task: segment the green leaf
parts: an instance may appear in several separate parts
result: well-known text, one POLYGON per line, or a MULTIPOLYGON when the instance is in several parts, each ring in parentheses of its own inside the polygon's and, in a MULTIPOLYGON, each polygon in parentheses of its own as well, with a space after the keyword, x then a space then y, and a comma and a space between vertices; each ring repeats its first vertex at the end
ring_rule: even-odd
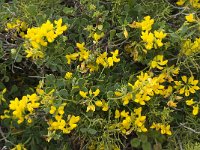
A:
POLYGON ((74 48, 71 46, 70 45, 67 49, 67 53, 69 54, 74 52, 74 48))
POLYGON ((18 54, 16 58, 16 62, 21 62, 22 60, 22 55, 18 54))
POLYGON ((130 143, 131 143, 131 147, 138 148, 140 145, 141 144, 140 139, 137 138, 133 138, 130 143))
POLYGON ((37 6, 35 5, 29 5, 28 9, 27 9, 29 13, 33 16, 37 14, 37 6))
POLYGON ((59 95, 64 98, 67 98, 68 94, 69 94, 67 90, 65 89, 63 89, 59 91, 59 95))
POLYGON ((143 142, 142 145, 142 149, 145 150, 152 150, 151 145, 149 142, 143 142))
POLYGON ((162 145, 159 143, 155 144, 154 143, 153 149, 156 150, 162 150, 162 145))
POLYGON ((80 88, 79 86, 73 86, 71 92, 73 94, 77 92, 79 92, 80 88))
POLYGON ((82 87, 85 85, 86 81, 85 79, 81 78, 79 78, 78 81, 77 81, 79 86, 82 87))
POLYGON ((93 135, 97 133, 98 132, 94 129, 90 128, 88 129, 88 133, 89 133, 93 135))
POLYGON ((148 138, 147 139, 147 135, 142 134, 138 137, 140 138, 142 142, 147 142, 148 138))
POLYGON ((79 130, 83 133, 86 133, 87 132, 87 128, 82 128, 79 130))
POLYGON ((79 130, 83 133, 88 133, 92 135, 96 134, 98 132, 94 129, 90 128, 82 128, 79 130))
POLYGON ((67 15, 72 15, 74 13, 74 9, 73 8, 65 7, 63 10, 63 12, 67 15))
POLYGON ((65 83, 63 79, 60 79, 56 81, 56 86, 59 88, 61 88, 65 86, 65 83))
POLYGON ((107 93, 107 97, 110 98, 112 98, 114 94, 113 91, 108 91, 107 93))
POLYGON ((112 40, 116 34, 116 30, 110 30, 110 40, 112 40))
POLYGON ((117 37, 119 38, 123 38, 123 33, 122 32, 120 33, 116 33, 117 37))
POLYGON ((18 88, 16 85, 13 85, 10 91, 10 94, 17 93, 19 89, 18 88))
POLYGON ((52 74, 48 75, 46 75, 46 84, 49 85, 53 85, 55 83, 56 79, 54 75, 52 74))

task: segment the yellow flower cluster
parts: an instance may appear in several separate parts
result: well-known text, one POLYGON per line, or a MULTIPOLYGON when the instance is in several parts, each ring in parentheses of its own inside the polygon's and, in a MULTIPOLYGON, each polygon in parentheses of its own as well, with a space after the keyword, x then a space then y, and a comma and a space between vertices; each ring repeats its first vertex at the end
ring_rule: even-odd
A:
POLYGON ((108 111, 109 107, 108 102, 107 102, 104 100, 97 100, 95 103, 95 104, 97 107, 101 107, 102 109, 102 111, 108 111))
POLYGON ((134 109, 134 110, 136 117, 135 124, 137 127, 137 131, 140 132, 147 132, 147 129, 144 125, 144 124, 146 120, 146 116, 142 116, 141 114, 142 110, 142 107, 138 107, 140 108, 134 109))
POLYGON ((13 21, 15 22, 7 23, 5 31, 6 30, 7 31, 11 30, 15 30, 17 34, 19 34, 23 39, 25 35, 25 31, 26 31, 28 27, 26 23, 25 22, 18 19, 17 20, 13 21))
POLYGON ((79 61, 83 61, 86 60, 87 61, 89 57, 90 51, 85 47, 85 43, 84 42, 82 43, 76 43, 76 45, 78 48, 80 52, 75 53, 67 55, 66 54, 67 64, 71 64, 71 61, 74 60, 76 60, 79 56, 79 61))
POLYGON ((145 16, 143 20, 141 22, 137 22, 135 23, 135 27, 140 28, 144 31, 150 31, 152 28, 153 23, 154 25, 154 19, 150 19, 152 18, 149 16, 145 16))
POLYGON ((190 5, 195 8, 199 9, 200 8, 200 4, 199 0, 188 0, 190 1, 186 0, 179 0, 175 3, 179 6, 182 6, 183 5, 187 2, 189 2, 190 5))
POLYGON ((80 116, 68 115, 66 122, 62 117, 64 116, 60 115, 55 115, 55 119, 56 121, 49 120, 48 125, 49 123, 49 127, 48 130, 52 132, 52 131, 61 130, 64 134, 68 134, 74 129, 77 127, 77 123, 79 122, 80 118, 80 116))
MULTIPOLYGON (((93 92, 90 88, 89 92, 90 98, 92 96, 97 97, 99 95, 100 91, 99 89, 95 89, 97 90, 93 92)), ((88 98, 87 94, 88 96, 88 92, 80 91, 79 90, 79 95, 80 93, 81 97, 86 98, 88 98)))
POLYGON ((166 80, 164 80, 165 76, 162 74, 161 74, 157 77, 152 77, 146 73, 141 72, 141 75, 137 76, 138 80, 133 85, 130 83, 127 84, 132 87, 132 92, 135 93, 135 98, 134 100, 135 102, 140 104, 141 105, 145 105, 147 101, 148 101, 152 98, 150 97, 155 95, 153 94, 162 94, 164 87, 164 86, 160 84, 162 83, 166 80))
POLYGON ((155 30, 154 33, 151 32, 152 26, 154 23, 154 19, 150 19, 152 18, 150 16, 146 16, 141 22, 135 22, 134 24, 130 25, 130 27, 135 28, 141 28, 142 30, 141 34, 141 38, 145 44, 146 45, 144 45, 147 50, 151 50, 154 47, 156 50, 158 47, 162 47, 163 45, 162 39, 164 39, 165 38, 167 34, 162 31, 159 31, 155 30))
POLYGON ((198 80, 194 80, 194 78, 192 75, 188 80, 187 76, 182 76, 181 79, 182 77, 182 81, 174 81, 175 85, 174 88, 178 90, 179 94, 185 94, 185 96, 189 96, 191 92, 193 95, 196 91, 200 89, 198 85, 196 84, 198 84, 198 80))
POLYGON ((194 115, 198 115, 199 111, 199 106, 197 102, 193 101, 193 99, 189 99, 191 100, 186 100, 186 105, 194 107, 193 108, 192 114, 194 115))
POLYGON ((63 133, 68 134, 75 128, 77 127, 77 123, 80 119, 80 117, 79 116, 69 115, 68 114, 68 118, 66 122, 63 118, 65 111, 64 113, 64 108, 67 104, 66 103, 62 103, 57 109, 53 104, 51 107, 49 113, 52 114, 55 120, 54 122, 52 119, 48 121, 49 126, 48 130, 51 131, 61 130, 63 133))
POLYGON ((65 74, 65 79, 71 79, 73 74, 74 73, 68 72, 65 74))
POLYGON ((131 128, 132 122, 131 116, 130 116, 128 111, 127 113, 124 109, 121 113, 119 110, 116 110, 115 113, 115 118, 118 119, 116 118, 121 118, 122 122, 121 123, 120 121, 119 128, 122 132, 122 133, 126 134, 127 130, 129 130, 131 128))
POLYGON ((27 58, 31 57, 34 59, 43 58, 44 56, 44 48, 42 47, 46 47, 48 44, 48 42, 51 43, 60 35, 65 31, 67 30, 67 26, 65 25, 62 26, 62 19, 61 17, 58 21, 54 20, 55 25, 48 20, 47 21, 47 22, 42 24, 40 27, 36 27, 28 28, 27 33, 25 36, 25 38, 29 41, 24 44, 24 45, 27 50, 24 51, 28 54, 26 56, 27 58))
POLYGON ((110 67, 114 65, 113 63, 115 62, 116 63, 120 61, 120 58, 117 58, 119 51, 120 50, 114 50, 116 51, 112 52, 111 51, 112 57, 107 57, 108 53, 107 52, 103 52, 105 53, 99 55, 96 60, 96 62, 99 66, 100 64, 105 68, 110 67))
POLYGON ((15 98, 15 100, 11 100, 9 106, 9 110, 5 111, 5 115, 2 115, 1 117, 2 119, 9 118, 17 119, 17 123, 20 124, 26 119, 28 123, 31 123, 32 121, 31 115, 33 115, 35 110, 35 109, 39 108, 40 104, 39 102, 40 98, 35 92, 34 94, 25 96, 24 95, 20 101, 18 98, 15 98), (8 112, 9 113, 12 112, 12 115, 8 116, 8 112))
POLYGON ((132 130, 135 130, 139 132, 147 132, 147 128, 144 125, 146 120, 146 116, 142 116, 142 114, 141 116, 142 108, 140 107, 136 109, 134 109, 134 114, 133 112, 130 116, 129 113, 124 110, 120 112, 121 111, 117 110, 115 112, 115 119, 119 119, 120 117, 120 121, 121 120, 123 121, 119 123, 117 127, 121 130, 123 134, 127 134, 127 135, 131 133, 132 130))
POLYGON ((193 43, 191 40, 191 39, 186 40, 183 44, 181 50, 181 54, 183 54, 187 56, 197 53, 199 53, 200 51, 200 38, 196 38, 193 43))
POLYGON ((104 100, 97 100, 93 101, 93 99, 99 95, 100 91, 99 89, 95 89, 97 90, 93 92, 90 88, 89 93, 89 94, 88 96, 88 92, 80 91, 79 90, 79 94, 82 96, 80 97, 87 98, 88 104, 86 112, 90 111, 94 112, 96 108, 95 105, 98 107, 102 108, 102 111, 108 111, 109 107, 108 102, 107 102, 104 100))
POLYGON ((93 43, 98 43, 98 42, 104 35, 104 33, 99 34, 95 33, 93 35, 93 39, 94 39, 93 43))
POLYGON ((115 91, 115 96, 121 99, 122 102, 124 106, 129 104, 130 100, 132 100, 133 96, 131 92, 129 92, 125 94, 124 94, 119 91, 115 91))
POLYGON ((191 23, 196 21, 194 15, 195 14, 189 14, 185 16, 186 21, 191 23))
POLYGON ((170 125, 166 125, 159 123, 155 123, 153 122, 152 126, 149 128, 156 129, 158 132, 160 129, 161 134, 172 135, 172 133, 170 129, 170 125))
MULTIPOLYGON (((89 59, 90 56, 95 54, 91 54, 91 51, 89 50, 85 47, 85 43, 77 43, 76 46, 78 47, 79 51, 80 52, 71 53, 73 54, 68 54, 65 56, 67 60, 67 64, 71 64, 71 62, 77 60, 79 57, 79 61, 81 61, 83 66, 84 65, 87 64, 87 68, 91 69, 90 70, 90 72, 97 71, 99 67, 99 65, 101 65, 105 68, 106 68, 110 67, 114 65, 114 61, 116 63, 120 61, 120 58, 117 58, 118 54, 119 54, 119 50, 118 49, 113 52, 111 52, 112 56, 111 57, 107 57, 108 53, 106 52, 105 52, 101 54, 96 58, 95 62, 91 62, 89 59)), ((93 55, 92 57, 94 57, 93 55)))
POLYGON ((15 147, 10 150, 27 150, 24 146, 24 145, 20 143, 16 145, 15 146, 15 147))
POLYGON ((145 42, 145 48, 148 50, 150 50, 154 47, 156 50, 158 47, 162 47, 163 45, 162 39, 166 37, 167 34, 162 31, 156 31, 155 29, 154 34, 153 33, 148 31, 142 32, 141 39, 142 37, 143 42, 145 42))
POLYGON ((150 67, 153 68, 159 68, 157 69, 162 70, 164 65, 166 65, 168 61, 168 60, 163 61, 163 57, 165 56, 162 55, 158 55, 154 57, 153 61, 151 61, 150 67))

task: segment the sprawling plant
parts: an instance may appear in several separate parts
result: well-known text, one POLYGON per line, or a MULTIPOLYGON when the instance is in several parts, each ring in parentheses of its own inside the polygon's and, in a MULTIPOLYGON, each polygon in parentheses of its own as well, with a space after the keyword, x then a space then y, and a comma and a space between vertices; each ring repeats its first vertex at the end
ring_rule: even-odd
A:
POLYGON ((0 2, 1 7, 0 12, 0 59, 0 119, 1 123, 0 130, 0 148, 6 148, 15 150, 32 149, 78 149, 101 150, 142 149, 146 150, 157 149, 198 149, 200 145, 199 141, 200 121, 199 117, 200 97, 199 71, 200 67, 200 23, 199 14, 200 2, 196 0, 179 0, 175 2, 168 0, 113 0, 81 0, 67 1, 46 0, 42 1, 38 0, 13 0, 0 2))

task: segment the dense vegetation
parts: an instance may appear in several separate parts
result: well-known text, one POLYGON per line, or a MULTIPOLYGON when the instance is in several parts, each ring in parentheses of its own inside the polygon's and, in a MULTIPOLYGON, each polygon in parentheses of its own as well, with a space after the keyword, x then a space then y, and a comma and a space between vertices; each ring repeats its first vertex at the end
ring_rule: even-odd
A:
POLYGON ((130 149, 157 150, 166 149, 200 150, 200 115, 199 111, 200 103, 200 85, 199 81, 200 57, 200 20, 199 16, 200 0, 92 0, 0 0, 0 7, 0 131, 0 149, 26 150, 54 149, 111 150, 130 149))

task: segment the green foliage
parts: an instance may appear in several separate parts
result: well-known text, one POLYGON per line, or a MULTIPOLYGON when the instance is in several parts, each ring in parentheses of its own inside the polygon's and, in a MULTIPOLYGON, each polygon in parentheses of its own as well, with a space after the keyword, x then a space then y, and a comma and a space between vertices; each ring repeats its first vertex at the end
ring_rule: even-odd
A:
POLYGON ((199 90, 200 39, 199 35, 200 31, 199 14, 200 2, 196 1, 148 0, 58 0, 0 0, 0 124, 0 149, 6 148, 15 150, 24 149, 81 149, 98 150, 141 149, 145 150, 178 149, 195 150, 199 149, 199 125, 200 121, 199 117, 200 97, 199 90))

